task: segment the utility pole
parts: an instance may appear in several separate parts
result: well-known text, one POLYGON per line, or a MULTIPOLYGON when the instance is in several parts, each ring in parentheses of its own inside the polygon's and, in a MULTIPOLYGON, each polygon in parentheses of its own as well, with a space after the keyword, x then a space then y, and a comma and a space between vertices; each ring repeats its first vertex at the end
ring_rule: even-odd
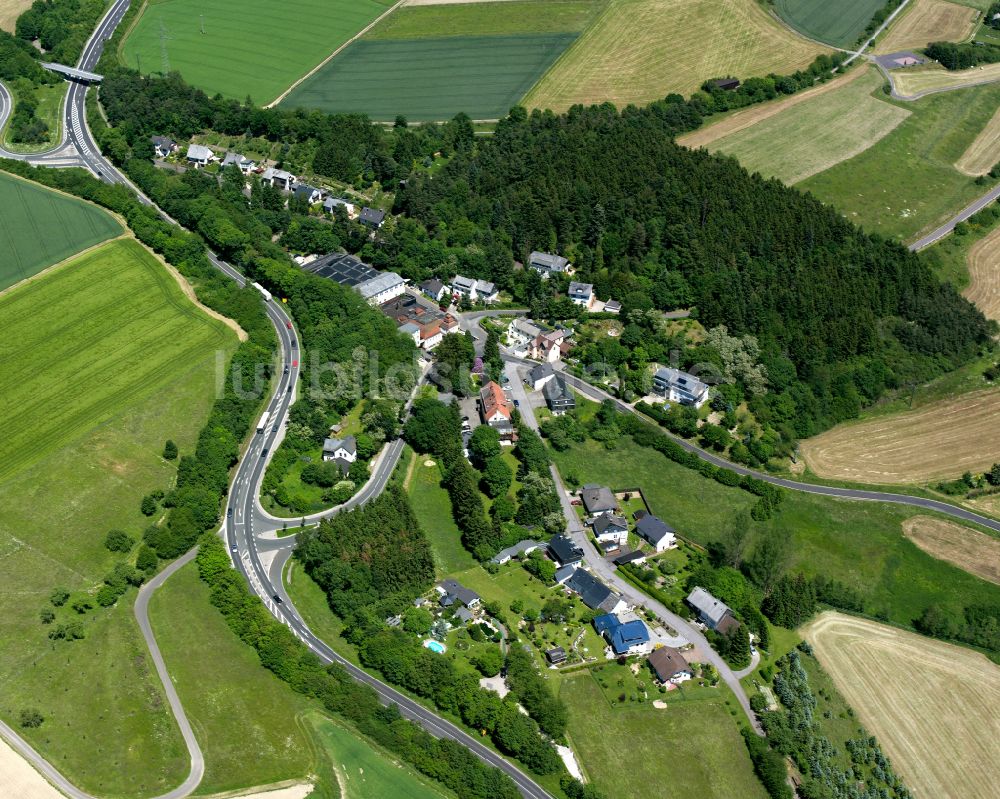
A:
POLYGON ((200 16, 200 20, 201 34, 204 35, 205 33, 204 21, 204 17, 202 13, 200 16))

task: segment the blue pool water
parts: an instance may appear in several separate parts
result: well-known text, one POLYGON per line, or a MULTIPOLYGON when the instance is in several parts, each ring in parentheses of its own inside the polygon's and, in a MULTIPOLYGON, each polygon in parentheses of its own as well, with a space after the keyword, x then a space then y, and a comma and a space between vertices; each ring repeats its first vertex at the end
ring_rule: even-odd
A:
POLYGON ((441 654, 446 651, 445 645, 433 639, 428 639, 423 642, 423 646, 434 652, 441 654))

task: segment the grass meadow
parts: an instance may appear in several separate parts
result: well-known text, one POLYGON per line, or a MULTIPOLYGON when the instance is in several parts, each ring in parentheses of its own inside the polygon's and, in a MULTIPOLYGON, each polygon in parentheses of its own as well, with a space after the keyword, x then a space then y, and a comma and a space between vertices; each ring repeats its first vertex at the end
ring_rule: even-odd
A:
POLYGON ((273 100, 391 6, 391 0, 290 0, 281 4, 263 0, 218 0, 210 4, 194 0, 151 0, 122 45, 121 62, 146 74, 172 70, 179 71, 189 83, 211 94, 218 93, 241 100, 249 95, 256 104, 265 104, 273 100))
POLYGON ((9 327, 0 347, 4 369, 0 379, 0 398, 8 429, 0 444, 5 472, 0 484, 0 602, 6 608, 0 623, 0 715, 11 724, 24 707, 37 707, 46 719, 41 728, 20 732, 74 783, 92 794, 109 797, 155 796, 176 786, 188 772, 187 754, 132 614, 132 591, 113 607, 77 614, 69 606, 53 609, 47 598, 55 587, 66 587, 75 598, 92 595, 119 557, 102 546, 107 530, 119 527, 138 537, 150 520, 138 511, 141 497, 153 489, 169 489, 176 467, 160 457, 165 439, 172 438, 183 452, 190 452, 213 400, 216 348, 231 355, 237 340, 222 323, 205 317, 187 301, 173 278, 138 243, 123 240, 111 243, 0 297, 0 313, 9 327), (87 635, 77 642, 50 641, 38 613, 47 608, 56 611, 56 623, 80 621, 87 635))
POLYGON ((123 228, 113 217, 95 206, 6 174, 0 174, 0 250, 0 292, 48 267, 68 258, 84 249, 121 234, 123 228))
POLYGON ((888 135, 911 114, 909 110, 881 99, 879 95, 883 82, 881 75, 872 68, 864 77, 846 84, 835 91, 819 95, 813 99, 786 110, 755 125, 720 139, 710 145, 709 150, 736 157, 749 171, 778 178, 790 186, 859 154, 888 135))
POLYGON ((774 72, 789 73, 806 66, 825 48, 798 37, 770 16, 755 0, 611 0, 597 18, 526 96, 524 106, 561 111, 576 103, 590 104, 610 101, 621 107, 631 103, 640 105, 674 92, 689 94, 710 78, 733 75, 742 79, 774 72))
POLYGON ((281 105, 318 109, 329 112, 363 112, 376 120, 391 120, 400 114, 412 121, 445 120, 462 111, 474 119, 496 119, 506 115, 574 39, 575 33, 550 33, 489 36, 440 36, 436 38, 362 39, 355 42, 292 91, 281 105))
POLYGON ((986 191, 954 166, 989 122, 1000 102, 1000 85, 985 85, 964 90, 937 94, 899 106, 912 112, 893 132, 863 152, 801 182, 798 187, 833 205, 852 221, 863 226, 867 231, 906 242, 942 223, 986 191))
MULTIPOLYGON (((885 613, 892 622, 908 626, 932 602, 957 609, 973 603, 994 604, 1000 601, 1000 588, 929 556, 904 537, 901 523, 917 511, 882 503, 848 501, 788 491, 779 511, 770 521, 754 524, 754 539, 773 534, 789 534, 794 545, 789 569, 811 575, 820 573, 849 585, 864 597, 866 611, 885 613)), ((659 515, 684 537, 703 546, 715 540, 738 510, 748 510, 754 498, 740 489, 726 487, 671 462, 653 450, 635 445, 630 439, 623 439, 612 453, 592 441, 552 455, 564 478, 571 475, 581 483, 597 482, 614 488, 635 485, 636 475, 654 514, 659 515)))
POLYGON ((779 16, 792 27, 809 37, 838 47, 851 48, 862 34, 877 10, 884 5, 883 0, 840 0, 834 4, 827 0, 775 0, 774 7, 779 16))
POLYGON ((730 695, 725 688, 714 689, 719 695, 690 701, 672 700, 665 709, 654 709, 650 703, 613 707, 589 671, 562 678, 560 696, 569 709, 568 735, 590 781, 608 795, 621 799, 678 799, 697 796, 706 799, 763 799, 768 795, 755 775, 737 725, 724 701, 730 695))
POLYGON ((473 567, 477 563, 461 542, 461 534, 453 519, 449 495, 441 484, 442 476, 440 466, 435 463, 431 466, 424 465, 430 458, 416 454, 407 491, 411 502, 431 545, 438 573, 442 576, 473 567))

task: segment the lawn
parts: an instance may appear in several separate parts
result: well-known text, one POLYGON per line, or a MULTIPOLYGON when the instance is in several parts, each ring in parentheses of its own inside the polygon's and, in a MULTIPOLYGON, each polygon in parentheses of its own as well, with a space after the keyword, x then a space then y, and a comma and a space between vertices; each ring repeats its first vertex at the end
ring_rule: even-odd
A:
POLYGON ((793 27, 809 37, 838 47, 851 48, 862 35, 877 10, 883 7, 885 0, 841 0, 835 4, 825 0, 775 0, 774 7, 780 17, 793 27))
POLYGON ((717 140, 710 145, 710 150, 733 156, 750 171, 777 178, 790 186, 859 154, 888 135, 911 114, 909 110, 881 99, 882 75, 871 67, 863 78, 846 84, 836 91, 825 93, 740 131, 717 140))
POLYGON ((860 154, 801 182, 798 187, 835 206, 849 219, 871 232, 902 241, 908 241, 940 224, 985 192, 984 187, 975 185, 974 180, 953 166, 988 123, 1000 101, 1000 85, 987 85, 963 90, 932 95, 900 107, 913 112, 893 132, 860 154))
POLYGON ((589 672, 563 678, 560 695, 571 711, 568 734, 590 780, 608 795, 621 799, 653 799, 699 797, 707 799, 764 799, 767 795, 755 775, 735 720, 720 693, 717 698, 687 702, 670 702, 667 709, 659 710, 648 704, 612 708, 589 672))
POLYGON ((52 265, 66 259, 82 250, 120 234, 122 229, 118 222, 104 211, 90 204, 4 173, 0 175, 0 245, 0 292, 52 265))
POLYGON ((363 112, 376 120, 391 120, 400 114, 412 121, 448 119, 462 111, 475 119, 496 119, 505 115, 575 38, 573 33, 536 34, 485 36, 440 36, 436 38, 422 38, 358 40, 292 91, 282 104, 291 107, 314 108, 329 112, 363 112))
POLYGON ((78 615, 68 607, 53 609, 47 600, 54 587, 66 587, 77 597, 93 592, 120 557, 102 546, 107 530, 119 527, 138 537, 150 520, 138 511, 141 497, 153 489, 169 490, 176 467, 160 457, 165 439, 174 439, 183 454, 191 451, 213 400, 216 350, 231 355, 237 340, 222 324, 198 313, 163 267, 134 242, 115 242, 0 297, 0 313, 9 323, 1 346, 4 366, 0 396, 9 426, 1 445, 4 465, 17 464, 0 482, 0 600, 6 609, 0 624, 0 715, 11 724, 25 706, 38 707, 47 720, 39 729, 19 731, 73 782, 92 794, 109 797, 154 796, 176 787, 188 772, 187 754, 132 614, 132 591, 114 607, 78 615), (82 621, 87 636, 78 642, 50 641, 38 615, 46 607, 56 612, 56 623, 82 621), (170 341, 191 344, 175 351, 170 341), (157 324, 147 330, 143 317, 157 324))
POLYGON ((341 637, 345 624, 330 610, 324 590, 304 571, 299 563, 292 558, 286 567, 283 580, 287 592, 298 613, 313 633, 336 652, 356 665, 360 665, 355 650, 341 637))
MULTIPOLYGON (((971 604, 995 604, 1000 601, 1000 589, 926 554, 903 536, 901 523, 917 511, 887 504, 839 500, 796 492, 786 492, 784 503, 772 520, 754 525, 755 539, 779 531, 790 535, 794 545, 790 568, 811 575, 819 573, 847 584, 864 596, 867 611, 886 613, 893 622, 908 626, 932 602, 956 608, 971 604)), ((728 488, 669 461, 653 450, 639 447, 625 439, 611 453, 592 441, 552 455, 563 476, 572 473, 582 481, 615 486, 640 474, 643 491, 654 511, 682 535, 703 546, 715 539, 736 511, 749 508, 753 497, 740 489, 728 488)))
POLYGON ((193 562, 174 574, 154 595, 149 606, 151 623, 166 664, 204 754, 207 768, 197 793, 210 794, 306 777, 316 769, 308 732, 303 730, 302 715, 316 706, 262 666, 254 650, 241 642, 229 628, 220 613, 211 606, 208 586, 200 580, 193 562))
POLYGON ((408 492, 412 506, 431 545, 438 574, 442 576, 473 567, 476 561, 461 543, 461 533, 457 527, 452 516, 450 499, 446 489, 441 486, 441 467, 429 457, 413 454, 416 460, 412 467, 408 492), (424 465, 429 461, 433 462, 431 466, 424 465))
POLYGON ((122 64, 148 74, 178 70, 189 83, 208 92, 242 100, 249 95, 256 104, 269 103, 393 5, 389 0, 290 0, 281 4, 263 0, 218 0, 209 4, 195 0, 164 0, 148 3, 122 46, 122 64))
POLYGON ((609 101, 621 107, 631 103, 640 105, 674 92, 691 94, 707 79, 732 75, 741 79, 771 73, 789 73, 806 66, 824 49, 791 33, 765 11, 756 0, 613 0, 527 96, 523 104, 530 108, 549 108, 561 112, 576 103, 591 104, 609 101))

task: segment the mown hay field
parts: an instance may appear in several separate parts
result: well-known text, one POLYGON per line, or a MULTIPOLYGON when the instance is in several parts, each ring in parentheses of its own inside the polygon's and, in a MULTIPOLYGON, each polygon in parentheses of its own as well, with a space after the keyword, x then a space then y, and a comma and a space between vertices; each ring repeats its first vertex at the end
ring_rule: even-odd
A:
POLYGON ((969 37, 973 32, 978 15, 975 9, 944 0, 912 0, 911 6, 892 24, 886 34, 875 48, 875 52, 886 54, 908 49, 923 48, 933 41, 948 41, 959 42, 969 37))
POLYGON ((611 101, 620 107, 632 103, 642 105, 673 92, 691 94, 707 79, 731 75, 742 79, 774 72, 787 73, 807 66, 824 48, 795 35, 774 19, 754 0, 613 0, 523 100, 528 108, 546 108, 561 111, 576 103, 590 104, 611 101))
POLYGON ((114 218, 98 207, 7 174, 0 174, 0 285, 1 291, 87 248, 120 234, 123 228, 114 218))
POLYGON ((893 766, 916 797, 952 797, 964 799, 994 799, 1000 773, 1000 667, 973 651, 867 620, 826 611, 800 632, 813 647, 816 657, 867 729, 875 735, 893 766))
POLYGON ((1000 437, 996 433, 996 421, 1000 414, 1000 389, 984 389, 928 404, 917 409, 839 426, 801 443, 801 451, 810 469, 820 477, 876 484, 922 483, 955 477, 966 471, 981 472, 1000 460, 1000 437))
POLYGON ((266 104, 279 96, 293 83, 327 58, 330 54, 392 6, 391 0, 288 0, 279 4, 268 0, 216 0, 211 4, 198 0, 161 0, 148 4, 122 46, 122 62, 147 74, 170 70, 179 71, 189 83, 208 92, 242 100, 248 95, 258 104, 266 104))
POLYGON ((1000 162, 1000 108, 991 119, 955 164, 960 171, 972 176, 984 175, 1000 162))
POLYGON ((6 424, 0 443, 0 602, 6 611, 0 620, 0 717, 14 725, 21 709, 36 706, 46 719, 41 728, 19 731, 58 769, 80 788, 99 796, 154 796, 174 788, 188 772, 188 756, 132 613, 133 590, 112 607, 78 614, 68 606, 54 609, 47 598, 56 587, 65 587, 77 598, 92 596, 121 556, 108 552, 103 543, 107 530, 119 528, 138 538, 150 520, 139 511, 144 494, 170 488, 177 467, 161 457, 165 439, 174 439, 183 454, 191 452, 214 398, 216 356, 228 359, 238 341, 225 325, 201 313, 162 265, 137 242, 121 238, 92 250, 0 296, 0 315, 5 321, 5 334, 0 340, 0 409, 6 424), (86 634, 82 641, 51 641, 38 613, 46 608, 56 613, 55 624, 79 620, 86 634))
POLYGON ((444 36, 436 38, 358 40, 300 84, 282 102, 282 106, 314 108, 329 112, 360 112, 378 120, 391 120, 400 114, 412 121, 445 120, 462 111, 474 119, 496 119, 505 115, 575 38, 573 32, 506 36, 444 36))
POLYGON ((708 146, 711 151, 733 156, 750 171, 777 178, 790 185, 829 168, 864 151, 887 135, 907 118, 912 112, 873 96, 882 86, 882 76, 872 68, 863 78, 844 85, 836 91, 823 94, 782 112, 751 127, 718 140, 708 146))
POLYGON ((779 16, 791 26, 808 37, 839 47, 851 48, 862 34, 877 10, 884 5, 883 0, 840 0, 833 2, 826 0, 775 0, 775 9, 779 16))
POLYGON ((969 271, 969 285, 963 293, 965 297, 975 304, 988 318, 1000 321, 1000 227, 979 241, 970 249, 967 259, 969 271))
POLYGON ((0 29, 10 32, 14 32, 17 17, 32 5, 33 0, 0 0, 0 29))
POLYGON ((911 97, 925 92, 966 87, 983 83, 1000 81, 1000 62, 966 70, 950 71, 936 65, 924 68, 894 71, 893 76, 896 90, 901 96, 911 97))
POLYGON ((914 516, 903 523, 903 533, 921 549, 934 557, 948 562, 987 581, 1000 585, 1000 539, 946 520, 928 516, 914 516))

